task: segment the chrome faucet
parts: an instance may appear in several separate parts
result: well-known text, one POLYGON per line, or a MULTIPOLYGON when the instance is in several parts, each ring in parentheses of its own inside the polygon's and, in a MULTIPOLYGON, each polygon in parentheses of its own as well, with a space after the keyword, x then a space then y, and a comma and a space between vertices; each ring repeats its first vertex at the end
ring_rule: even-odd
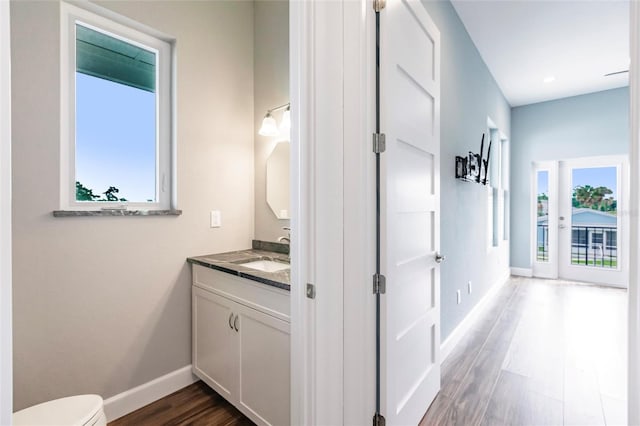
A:
POLYGON ((278 242, 280 243, 284 243, 288 245, 290 245, 290 234, 291 228, 289 227, 282 227, 283 230, 287 231, 287 236, 282 236, 278 238, 278 242))

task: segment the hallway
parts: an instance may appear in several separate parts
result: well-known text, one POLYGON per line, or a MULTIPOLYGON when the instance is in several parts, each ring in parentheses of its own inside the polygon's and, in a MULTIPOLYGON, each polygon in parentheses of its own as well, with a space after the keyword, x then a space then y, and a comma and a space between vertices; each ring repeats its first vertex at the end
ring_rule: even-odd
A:
POLYGON ((559 281, 512 277, 495 298, 474 328, 443 363, 441 390, 420 425, 626 425, 626 356, 627 292, 623 290, 559 281))

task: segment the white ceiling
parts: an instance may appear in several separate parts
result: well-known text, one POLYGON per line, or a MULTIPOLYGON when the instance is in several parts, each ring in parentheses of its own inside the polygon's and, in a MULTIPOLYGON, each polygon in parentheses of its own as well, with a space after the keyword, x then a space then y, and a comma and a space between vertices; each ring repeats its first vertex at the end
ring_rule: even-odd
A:
POLYGON ((465 0, 452 0, 453 5, 484 60, 511 106, 517 106, 620 87, 628 85, 628 73, 604 78, 604 74, 629 69, 629 1, 610 0, 606 1, 513 0, 509 1, 465 0), (555 81, 548 83, 542 81, 549 76, 555 76, 555 81))

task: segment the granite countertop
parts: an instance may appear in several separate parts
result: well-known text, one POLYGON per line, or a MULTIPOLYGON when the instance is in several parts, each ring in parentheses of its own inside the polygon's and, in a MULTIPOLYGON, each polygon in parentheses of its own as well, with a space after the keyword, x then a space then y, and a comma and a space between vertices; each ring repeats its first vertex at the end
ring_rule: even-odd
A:
POLYGON ((224 272, 275 287, 290 291, 290 269, 274 272, 267 272, 245 267, 241 264, 255 260, 270 260, 281 261, 285 263, 290 263, 287 254, 257 249, 244 250, 193 257, 186 259, 189 263, 199 265, 224 272))

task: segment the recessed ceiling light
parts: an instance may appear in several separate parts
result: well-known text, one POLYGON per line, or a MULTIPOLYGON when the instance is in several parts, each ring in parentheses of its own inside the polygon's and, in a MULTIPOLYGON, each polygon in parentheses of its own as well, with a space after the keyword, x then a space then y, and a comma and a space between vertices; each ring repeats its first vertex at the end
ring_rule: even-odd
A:
POLYGON ((550 83, 554 81, 555 81, 555 77, 553 76, 549 76, 543 79, 544 84, 545 83, 550 83))

